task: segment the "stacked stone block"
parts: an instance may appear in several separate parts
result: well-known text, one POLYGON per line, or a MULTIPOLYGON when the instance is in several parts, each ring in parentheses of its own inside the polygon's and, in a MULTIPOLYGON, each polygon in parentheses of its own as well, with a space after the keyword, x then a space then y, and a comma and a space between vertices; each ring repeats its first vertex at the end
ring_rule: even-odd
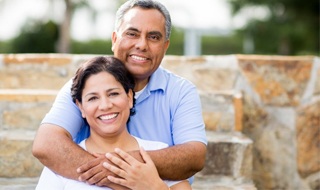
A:
MULTIPOLYGON (((201 98, 208 139, 208 151, 205 168, 196 175, 195 189, 208 189, 225 187, 229 189, 256 189, 251 183, 251 178, 258 189, 320 189, 319 148, 320 134, 320 62, 318 57, 308 56, 270 56, 248 55, 227 55, 225 56, 201 56, 197 57, 165 56, 162 66, 177 74, 190 80, 197 86, 201 98)), ((0 159, 1 167, 0 172, 1 177, 7 176, 9 166, 24 159, 11 161, 7 158, 20 155, 9 151, 16 150, 22 152, 27 152, 24 165, 20 168, 25 168, 24 173, 20 170, 20 175, 33 176, 39 173, 38 163, 31 155, 30 149, 35 131, 44 115, 49 109, 57 91, 67 81, 71 78, 79 64, 93 55, 39 54, 14 54, 0 56, 0 129, 1 148, 0 159), (38 170, 31 175, 30 165, 38 170), (29 158, 34 160, 34 164, 28 164, 29 158), (10 146, 19 140, 11 139, 22 139, 14 146, 10 146)))
POLYGON ((56 95, 55 91, 33 90, 6 90, 2 89, 0 92, 0 120, 1 124, 0 137, 0 177, 38 177, 41 170, 42 166, 31 154, 33 140, 37 129, 42 118, 49 109, 56 95))

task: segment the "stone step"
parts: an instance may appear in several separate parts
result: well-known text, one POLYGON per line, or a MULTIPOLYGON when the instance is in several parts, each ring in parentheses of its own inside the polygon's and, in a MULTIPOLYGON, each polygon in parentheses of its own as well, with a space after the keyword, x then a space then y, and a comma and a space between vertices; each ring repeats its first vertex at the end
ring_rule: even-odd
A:
POLYGON ((194 182, 192 187, 195 190, 257 190, 251 178, 252 172, 252 140, 242 134, 243 133, 237 132, 225 133, 207 130, 207 134, 208 142, 207 150, 206 161, 204 169, 196 174, 194 182))
MULTIPOLYGON (((59 90, 39 89, 0 89, 0 130, 17 129, 37 129, 41 121, 50 108, 59 90)), ((203 110, 203 116, 207 129, 224 132, 241 131, 242 129, 242 94, 236 91, 214 91, 207 93, 199 91, 203 110)))
POLYGON ((35 131, 27 130, 5 130, 0 132, 0 177, 6 177, 10 178, 15 177, 38 177, 41 172, 43 167, 41 163, 32 155, 32 145, 35 134, 35 131))
MULTIPOLYGON (((209 179, 201 178, 201 179, 196 177, 194 182, 192 185, 192 189, 195 190, 248 190, 256 190, 256 189, 253 184, 245 183, 242 184, 234 182, 229 179, 219 179, 220 181, 209 179)), ((35 178, 0 178, 0 190, 34 190, 37 184, 39 178, 37 177, 33 177, 35 178)))
MULTIPOLYGON (((224 134, 211 131, 207 131, 208 141, 208 149, 205 167, 197 176, 208 176, 212 175, 230 177, 238 180, 247 181, 251 181, 252 161, 252 157, 251 153, 252 147, 252 141, 244 136, 240 133, 224 134)), ((2 146, 0 148, 0 177, 35 177, 39 175, 42 169, 41 163, 33 157, 31 152, 33 139, 35 135, 35 131, 29 130, 5 130, 0 132, 0 142, 2 146)))
POLYGON ((202 105, 202 112, 207 131, 208 130, 216 131, 221 132, 225 132, 242 131, 242 122, 243 110, 242 93, 238 91, 234 90, 224 91, 220 90, 218 91, 209 91, 211 92, 198 91, 199 93, 202 105))
POLYGON ((31 130, 35 130, 38 128, 41 121, 45 115, 49 110, 58 92, 59 91, 54 90, 50 90, 22 89, 0 89, 0 130, 23 129, 31 130))
POLYGON ((250 181, 239 181, 239 180, 228 177, 224 177, 215 175, 211 175, 203 176, 196 174, 194 182, 192 185, 192 189, 195 190, 257 190, 257 189, 254 184, 250 181))
POLYGON ((14 178, 0 178, 0 190, 34 190, 38 181, 38 177, 29 178, 23 177, 20 178, 16 177, 14 178))
POLYGON ((208 140, 206 160, 205 166, 203 170, 196 175, 204 177, 213 175, 223 177, 228 177, 239 181, 246 182, 250 182, 252 178, 252 140, 247 137, 240 132, 224 133, 212 131, 206 131, 208 140))
POLYGON ((41 54, 43 55, 25 54, 10 54, 8 55, 0 55, 0 89, 19 89, 23 88, 32 89, 55 89, 57 90, 61 88, 65 82, 69 80, 73 75, 77 67, 74 63, 74 57, 70 55, 64 54, 49 55, 41 54))
MULTIPOLYGON (((204 169, 200 172, 196 174, 194 182, 192 186, 194 190, 207 190, 211 189, 224 190, 256 190, 256 189, 250 178, 252 168, 251 163, 252 157, 250 153, 252 141, 244 136, 240 133, 224 134, 207 130, 208 142, 208 152, 204 169)), ((0 131, 0 142, 3 146, 0 147, 0 190, 4 189, 21 190, 30 190, 35 188, 39 176, 43 167, 41 163, 32 156, 31 149, 35 131, 27 130, 13 130, 9 131, 0 131)))

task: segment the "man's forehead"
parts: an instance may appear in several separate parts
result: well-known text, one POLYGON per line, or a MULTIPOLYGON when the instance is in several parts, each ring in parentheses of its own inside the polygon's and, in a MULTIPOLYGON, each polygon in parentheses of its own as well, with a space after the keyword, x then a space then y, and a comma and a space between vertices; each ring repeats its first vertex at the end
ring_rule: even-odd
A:
POLYGON ((142 16, 146 14, 151 14, 156 17, 165 19, 161 12, 159 10, 152 8, 148 9, 139 7, 134 7, 125 12, 124 16, 123 17, 124 19, 129 18, 133 18, 140 15, 142 16))
POLYGON ((133 29, 140 30, 143 28, 148 28, 151 30, 156 30, 162 31, 162 29, 164 33, 165 27, 165 19, 161 12, 156 9, 143 9, 138 7, 134 7, 126 12, 124 16, 121 25, 122 30, 126 30, 130 28, 133 29), (152 14, 150 15, 144 15, 146 14, 152 14))

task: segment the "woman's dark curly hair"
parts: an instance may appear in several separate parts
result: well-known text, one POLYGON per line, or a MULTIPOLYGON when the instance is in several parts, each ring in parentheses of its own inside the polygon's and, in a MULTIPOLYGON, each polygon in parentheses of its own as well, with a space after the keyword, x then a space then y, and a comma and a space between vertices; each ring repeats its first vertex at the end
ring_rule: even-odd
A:
POLYGON ((71 95, 74 102, 77 100, 81 103, 82 101, 82 94, 86 80, 92 75, 97 74, 101 72, 107 72, 114 76, 117 81, 122 85, 126 93, 129 93, 130 88, 133 93, 133 106, 130 110, 130 115, 134 115, 135 111, 134 107, 135 105, 134 90, 135 82, 133 77, 128 71, 120 60, 114 57, 108 56, 101 56, 99 57, 95 57, 83 63, 77 71, 73 79, 71 90, 71 95))

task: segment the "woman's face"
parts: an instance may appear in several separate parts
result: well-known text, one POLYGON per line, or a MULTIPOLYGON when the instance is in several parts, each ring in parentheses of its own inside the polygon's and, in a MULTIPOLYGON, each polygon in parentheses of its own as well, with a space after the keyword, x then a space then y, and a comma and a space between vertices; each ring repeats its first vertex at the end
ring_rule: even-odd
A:
POLYGON ((95 133, 103 137, 113 136, 118 134, 126 129, 126 124, 130 114, 130 109, 133 105, 132 94, 132 90, 127 94, 122 86, 110 73, 106 72, 100 72, 100 73, 92 75, 86 80, 84 88, 82 94, 82 103, 77 101, 77 105, 78 105, 82 113, 82 117, 86 118, 87 121, 91 129, 91 136, 95 133))

